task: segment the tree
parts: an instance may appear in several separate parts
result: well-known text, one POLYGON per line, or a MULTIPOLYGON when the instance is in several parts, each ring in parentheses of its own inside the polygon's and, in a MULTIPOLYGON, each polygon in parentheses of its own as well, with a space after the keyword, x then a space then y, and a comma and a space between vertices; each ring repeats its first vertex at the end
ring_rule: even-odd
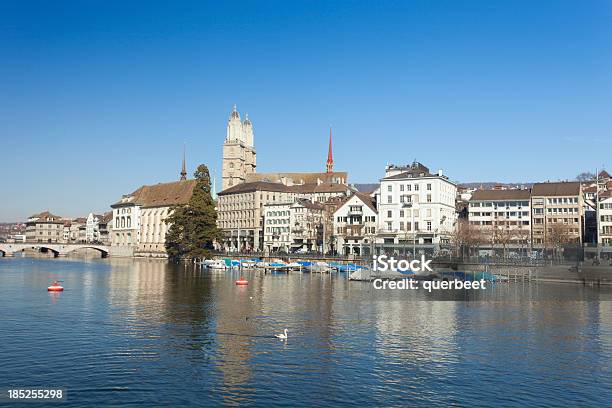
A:
POLYGON ((579 181, 591 181, 596 179, 596 175, 594 173, 588 172, 582 172, 576 176, 576 180, 579 181))
POLYGON ((174 206, 172 214, 168 217, 167 221, 170 225, 166 238, 166 249, 170 259, 189 258, 209 258, 214 247, 214 242, 221 236, 216 224, 217 216, 214 202, 211 195, 210 178, 209 171, 206 165, 200 165, 194 173, 195 183, 192 195, 188 203, 174 206))

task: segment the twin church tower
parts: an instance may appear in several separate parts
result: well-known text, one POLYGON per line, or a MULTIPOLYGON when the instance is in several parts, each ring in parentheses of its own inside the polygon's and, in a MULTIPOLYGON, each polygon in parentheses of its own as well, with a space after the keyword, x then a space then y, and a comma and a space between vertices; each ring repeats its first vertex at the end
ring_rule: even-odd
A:
POLYGON ((254 146, 254 141, 253 126, 246 113, 244 121, 241 121, 240 115, 237 108, 235 104, 228 120, 226 136, 223 147, 222 176, 222 189, 224 190, 235 185, 246 182, 247 175, 255 173, 256 169, 256 152, 254 146))
POLYGON ((222 175, 222 190, 247 182, 263 181, 268 182, 280 182, 284 184, 329 183, 346 183, 348 176, 346 172, 333 172, 332 134, 330 130, 328 153, 326 165, 326 172, 322 173, 256 173, 256 152, 254 146, 254 138, 253 127, 247 113, 243 122, 235 104, 228 120, 226 136, 223 146, 222 175))

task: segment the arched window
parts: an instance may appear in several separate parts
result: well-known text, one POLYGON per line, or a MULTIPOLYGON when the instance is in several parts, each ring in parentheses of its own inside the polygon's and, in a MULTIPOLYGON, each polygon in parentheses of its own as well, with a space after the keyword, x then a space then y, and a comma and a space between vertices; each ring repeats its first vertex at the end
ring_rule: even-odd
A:
POLYGON ((125 217, 121 217, 121 228, 125 228, 125 217))
POLYGON ((126 224, 127 228, 130 228, 131 226, 131 218, 129 215, 127 218, 127 222, 126 224))

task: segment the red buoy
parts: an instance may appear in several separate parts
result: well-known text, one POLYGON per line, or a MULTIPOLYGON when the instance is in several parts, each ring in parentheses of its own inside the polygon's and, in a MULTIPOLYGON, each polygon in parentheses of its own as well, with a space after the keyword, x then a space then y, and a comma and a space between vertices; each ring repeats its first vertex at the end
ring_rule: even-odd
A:
POLYGON ((235 281, 235 284, 238 285, 248 285, 248 281, 242 277, 240 279, 235 281))
POLYGON ((58 281, 55 281, 48 287, 48 291, 53 292, 60 292, 64 290, 64 289, 60 284, 58 281))

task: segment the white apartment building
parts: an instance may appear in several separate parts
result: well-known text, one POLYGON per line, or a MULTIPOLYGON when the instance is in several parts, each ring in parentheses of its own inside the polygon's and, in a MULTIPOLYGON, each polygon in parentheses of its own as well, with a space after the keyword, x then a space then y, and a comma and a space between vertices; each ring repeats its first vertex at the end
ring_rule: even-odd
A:
POLYGON ((90 242, 99 241, 100 237, 99 230, 99 224, 102 218, 97 216, 90 212, 86 220, 85 227, 85 242, 90 242))
POLYGON ((360 256, 370 255, 373 251, 371 246, 375 243, 377 231, 377 217, 378 215, 375 204, 369 195, 360 193, 355 193, 346 199, 344 203, 333 213, 333 230, 336 240, 336 245, 338 252, 344 255, 353 255, 360 256))
POLYGON ((477 190, 473 192, 469 204, 468 217, 470 225, 480 227, 484 240, 483 244, 490 244, 494 246, 510 246, 525 247, 530 243, 531 229, 530 189, 514 189, 512 190, 477 190))
POLYGON ((604 246, 612 246, 612 189, 604 192, 600 193, 599 197, 598 218, 598 243, 604 246))
POLYGON ((269 203, 264 206, 264 250, 267 252, 289 252, 291 247, 292 240, 291 235, 290 213, 293 202, 286 202, 284 203, 269 203))
POLYGON ((410 165, 404 166, 389 165, 386 169, 386 176, 380 180, 380 190, 377 197, 378 221, 378 242, 385 244, 398 244, 413 241, 418 244, 437 244, 449 242, 451 233, 457 218, 455 207, 455 201, 457 190, 456 184, 451 181, 440 171, 436 174, 430 173, 428 168, 417 161, 410 165))

